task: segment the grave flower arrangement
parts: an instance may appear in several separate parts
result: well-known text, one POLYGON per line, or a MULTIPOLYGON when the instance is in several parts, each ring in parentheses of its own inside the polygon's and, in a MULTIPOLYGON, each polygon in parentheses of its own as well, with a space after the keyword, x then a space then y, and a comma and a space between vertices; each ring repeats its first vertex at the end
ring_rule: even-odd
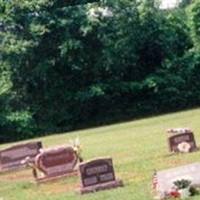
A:
POLYGON ((191 181, 186 179, 179 179, 181 180, 177 180, 173 182, 175 188, 178 189, 178 190, 187 188, 191 186, 191 181))
MULTIPOLYGON (((184 199, 188 199, 189 196, 199 195, 200 193, 200 188, 192 184, 192 177, 188 177, 184 176, 186 177, 179 177, 179 178, 174 180, 172 183, 171 189, 164 191, 166 192, 161 192, 157 191, 156 194, 156 196, 154 196, 154 199, 163 200, 167 200, 178 199, 176 200, 184 199)), ((154 186, 152 192, 156 192, 155 191, 156 186, 157 188, 157 178, 156 181, 153 181, 153 183, 156 183, 152 185, 154 186)), ((154 177, 153 180, 154 180, 156 179, 154 177)), ((153 176, 155 177, 155 175, 153 176)))
POLYGON ((179 152, 184 153, 188 153, 189 152, 191 147, 189 143, 187 142, 181 142, 183 143, 179 143, 177 147, 179 151, 179 152))
POLYGON ((174 198, 179 198, 180 197, 180 193, 175 189, 171 190, 170 191, 168 194, 169 197, 174 198))
POLYGON ((23 164, 31 168, 32 170, 32 174, 34 178, 37 178, 38 177, 37 168, 34 163, 30 162, 30 156, 27 157, 21 161, 21 164, 23 164))
POLYGON ((167 133, 179 134, 184 133, 190 133, 192 131, 191 128, 187 127, 183 127, 179 128, 171 128, 167 129, 167 133))
POLYGON ((172 189, 168 192, 168 196, 171 198, 179 198, 183 199, 189 197, 190 195, 190 193, 191 181, 187 179, 180 179, 175 181, 174 180, 172 189))
POLYGON ((69 141, 72 147, 76 153, 77 156, 79 160, 79 162, 82 162, 83 160, 82 155, 81 157, 82 149, 80 143, 80 141, 78 137, 74 139, 69 141))

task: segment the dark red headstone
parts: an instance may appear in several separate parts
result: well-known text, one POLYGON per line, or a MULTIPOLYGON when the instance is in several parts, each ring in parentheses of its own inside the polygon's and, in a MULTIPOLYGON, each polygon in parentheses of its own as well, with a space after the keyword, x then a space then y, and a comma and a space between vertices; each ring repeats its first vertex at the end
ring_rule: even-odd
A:
POLYGON ((113 166, 112 159, 110 158, 99 158, 97 159, 96 159, 84 162, 80 164, 79 165, 79 169, 80 185, 81 185, 80 189, 80 193, 85 193, 103 189, 113 188, 115 187, 122 186, 123 184, 121 180, 116 180, 113 166))
POLYGON ((72 172, 74 172, 74 168, 78 161, 77 156, 75 152, 72 147, 66 147, 60 146, 62 147, 53 148, 46 150, 45 150, 38 155, 35 160, 35 164, 36 168, 40 170, 46 176, 42 178, 49 180, 48 179, 48 178, 60 176, 68 174, 72 172))
POLYGON ((25 166, 22 161, 27 157, 30 157, 30 162, 34 162, 35 157, 37 156, 39 152, 42 147, 42 143, 40 142, 32 142, 28 143, 16 145, 2 150, 0 150, 0 171, 14 169, 20 167, 25 166))
POLYGON ((184 143, 188 143, 190 146, 189 151, 193 151, 197 148, 196 146, 195 137, 194 139, 194 134, 192 132, 188 132, 186 133, 179 133, 174 135, 170 135, 168 138, 168 142, 169 150, 170 151, 178 152, 179 151, 178 146, 179 144, 184 143))

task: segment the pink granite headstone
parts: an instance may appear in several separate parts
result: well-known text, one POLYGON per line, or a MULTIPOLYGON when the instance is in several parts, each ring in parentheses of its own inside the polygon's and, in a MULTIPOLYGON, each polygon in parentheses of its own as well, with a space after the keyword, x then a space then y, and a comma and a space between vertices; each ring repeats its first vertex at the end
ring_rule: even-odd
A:
POLYGON ((77 156, 75 152, 72 147, 67 147, 59 146, 61 147, 52 148, 45 150, 38 155, 37 156, 35 160, 35 164, 36 168, 43 172, 44 175, 45 176, 38 180, 47 179, 48 181, 48 178, 56 177, 61 176, 61 177, 71 173, 74 172, 74 168, 78 161, 77 156))
POLYGON ((39 154, 39 152, 42 147, 42 143, 40 142, 30 142, 28 143, 20 144, 9 147, 2 150, 0 150, 0 171, 15 169, 20 167, 27 166, 22 162, 26 157, 30 157, 30 162, 34 162, 35 157, 39 154))

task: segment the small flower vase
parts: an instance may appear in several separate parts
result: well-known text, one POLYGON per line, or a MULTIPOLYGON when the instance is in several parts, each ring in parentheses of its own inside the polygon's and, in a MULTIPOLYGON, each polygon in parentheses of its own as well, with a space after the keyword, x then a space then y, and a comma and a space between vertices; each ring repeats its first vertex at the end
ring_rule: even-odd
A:
POLYGON ((186 199, 190 196, 189 187, 186 188, 182 189, 180 189, 178 190, 180 194, 180 198, 182 199, 186 199))

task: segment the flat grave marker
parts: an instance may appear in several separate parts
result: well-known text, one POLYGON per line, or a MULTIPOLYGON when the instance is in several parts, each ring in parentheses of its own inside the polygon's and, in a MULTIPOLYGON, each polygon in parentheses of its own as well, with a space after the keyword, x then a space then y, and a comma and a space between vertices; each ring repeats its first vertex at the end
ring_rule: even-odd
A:
POLYGON ((23 160, 27 157, 30 157, 30 162, 32 162, 33 164, 35 157, 39 154, 41 147, 42 149, 42 144, 39 140, 39 142, 32 142, 21 144, 16 145, 0 150, 0 171, 3 171, 10 170, 26 166, 22 161, 23 160))
POLYGON ((79 192, 82 194, 90 192, 92 192, 105 189, 114 188, 121 186, 123 186, 123 184, 122 180, 116 180, 113 166, 112 159, 109 157, 105 157, 103 158, 99 158, 87 161, 84 162, 79 164, 79 171, 80 185, 79 192))
POLYGON ((75 165, 77 164, 78 160, 78 158, 73 148, 69 146, 59 146, 61 147, 51 148, 45 150, 38 155, 37 156, 35 160, 35 165, 36 169, 42 172, 44 176, 36 178, 36 182, 40 183, 43 182, 56 179, 67 176, 77 173, 75 169, 75 165))

